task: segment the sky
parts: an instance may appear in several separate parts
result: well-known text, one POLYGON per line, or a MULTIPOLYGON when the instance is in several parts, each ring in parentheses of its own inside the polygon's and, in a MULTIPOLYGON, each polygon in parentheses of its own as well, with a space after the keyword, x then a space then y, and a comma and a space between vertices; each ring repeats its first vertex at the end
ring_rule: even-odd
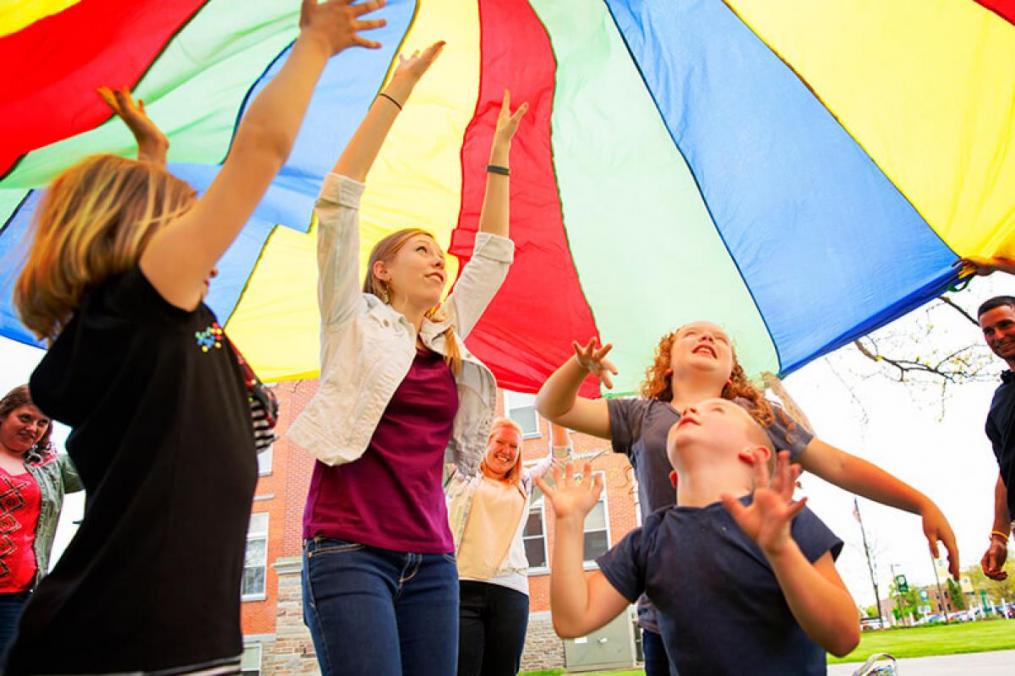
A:
MULTIPOLYGON (((978 563, 987 546, 992 523, 993 489, 999 470, 982 427, 997 380, 967 383, 951 387, 943 405, 937 387, 904 385, 892 382, 883 370, 849 346, 810 364, 785 379, 784 385, 822 440, 875 463, 925 493, 944 511, 956 533, 963 568, 978 563)), ((933 584, 935 573, 918 517, 860 498, 859 505, 876 560, 882 599, 886 596, 892 572, 905 574, 912 584, 933 584)), ((811 508, 846 544, 836 566, 859 606, 871 605, 874 597, 861 542, 859 526, 853 515, 853 496, 806 473, 800 478, 811 508)), ((977 328, 946 308, 927 319, 926 313, 918 310, 884 329, 899 351, 912 349, 912 355, 936 349, 948 351, 948 345, 983 342, 977 328)), ((0 338, 0 393, 25 382, 43 352, 0 338)), ((968 308, 993 295, 1015 292, 1015 278, 997 275, 987 279, 976 279, 970 288, 954 297, 968 308)), ((83 511, 83 494, 75 494, 66 499, 54 551, 54 560, 67 544, 83 511)), ((68 430, 58 425, 53 438, 62 449, 68 430)), ((989 371, 999 375, 1005 364, 993 356, 989 371)))

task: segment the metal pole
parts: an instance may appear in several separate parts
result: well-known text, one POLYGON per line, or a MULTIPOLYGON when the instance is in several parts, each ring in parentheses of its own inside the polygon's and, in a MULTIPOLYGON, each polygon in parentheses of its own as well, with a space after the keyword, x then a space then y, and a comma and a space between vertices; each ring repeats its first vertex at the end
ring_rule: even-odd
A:
MULTIPOLYGON (((932 553, 930 555, 932 563, 932 567, 934 571, 935 580, 939 596, 940 605, 944 603, 944 598, 939 579, 936 562, 932 553)), ((949 624, 948 613, 946 609, 942 608, 945 622, 949 624)))
POLYGON ((878 617, 881 628, 884 628, 885 624, 883 617, 880 600, 878 586, 871 559, 870 551, 856 497, 854 497, 854 513, 860 526, 865 553, 869 572, 875 596, 875 603, 878 613, 878 617))

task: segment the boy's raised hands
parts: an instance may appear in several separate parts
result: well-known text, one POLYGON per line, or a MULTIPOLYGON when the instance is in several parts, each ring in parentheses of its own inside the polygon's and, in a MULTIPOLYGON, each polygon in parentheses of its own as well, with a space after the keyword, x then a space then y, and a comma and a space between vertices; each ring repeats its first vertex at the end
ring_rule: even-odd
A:
POLYGON ((774 478, 770 478, 765 453, 759 449, 755 449, 753 463, 755 484, 752 503, 745 507, 737 497, 727 493, 721 496, 723 504, 743 531, 756 542, 766 555, 780 553, 792 540, 790 529, 792 520, 806 505, 806 497, 794 502, 793 495, 796 481, 801 471, 800 465, 790 465, 788 450, 778 453, 774 478))
POLYGON ((602 475, 597 475, 591 480, 592 474, 590 462, 584 464, 581 477, 576 479, 573 464, 568 462, 563 473, 555 465, 552 470, 555 485, 552 489, 541 477, 534 480, 553 507, 557 519, 572 519, 582 521, 598 502, 603 489, 602 475))

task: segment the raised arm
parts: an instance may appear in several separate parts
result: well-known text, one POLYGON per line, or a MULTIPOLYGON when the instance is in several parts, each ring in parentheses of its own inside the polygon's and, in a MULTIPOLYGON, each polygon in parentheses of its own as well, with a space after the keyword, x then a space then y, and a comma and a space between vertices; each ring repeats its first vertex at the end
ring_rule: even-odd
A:
POLYGON ((995 486, 994 497, 994 517, 989 547, 981 560, 981 567, 984 573, 988 578, 999 581, 1007 579, 1008 575, 1004 568, 1007 558, 1007 549, 1008 541, 1011 530, 1011 519, 1007 504, 1007 489, 1000 473, 995 486))
POLYGON ((441 40, 422 51, 415 51, 409 58, 399 54, 399 63, 388 84, 372 103, 366 115, 336 163, 332 171, 358 181, 364 182, 397 116, 406 104, 417 83, 439 56, 445 44, 441 40))
POLYGON ((352 45, 376 48, 378 44, 361 38, 356 32, 383 26, 383 20, 361 21, 361 16, 382 6, 383 0, 352 5, 350 0, 329 0, 321 4, 314 0, 302 0, 300 21, 301 31, 284 66, 253 102, 241 121, 231 148, 221 170, 204 195, 189 211, 155 234, 141 256, 140 265, 146 277, 169 303, 185 309, 194 309, 204 296, 204 284, 217 262, 241 230, 289 154, 317 81, 329 57, 352 45))
MULTIPOLYGON (((550 601, 554 629, 559 636, 566 638, 582 636, 604 625, 624 610, 630 604, 599 571, 586 577, 583 567, 583 525, 585 517, 598 500, 603 488, 602 479, 598 474, 594 481, 575 482, 572 464, 568 463, 563 476, 556 466, 553 471, 556 487, 552 488, 540 479, 535 480, 553 507, 555 518, 555 539, 551 562, 550 601)), ((584 477, 592 476, 590 464, 586 463, 583 472, 584 477)))
POLYGON ((486 232, 504 237, 509 236, 509 159, 512 140, 522 118, 528 110, 528 103, 523 103, 512 113, 510 109, 510 92, 505 90, 494 133, 490 151, 485 192, 478 226, 479 232, 486 232))
POLYGON ((139 99, 135 102, 126 88, 112 89, 108 87, 99 87, 98 93, 114 112, 121 118, 131 131, 138 145, 138 160, 161 165, 165 165, 169 146, 169 140, 153 121, 146 114, 143 100, 139 99))
POLYGON ((950 575, 957 580, 960 573, 959 552, 953 531, 947 519, 935 503, 924 494, 875 465, 835 447, 815 437, 806 447, 799 460, 804 469, 845 490, 886 505, 920 515, 923 527, 931 552, 936 559, 939 555, 938 541, 943 543, 948 553, 950 575))
POLYGON ((594 373, 607 388, 612 388, 611 373, 616 375, 617 369, 605 357, 613 347, 610 343, 598 348, 594 337, 584 347, 575 341, 572 345, 576 354, 555 371, 542 386, 536 398, 536 406, 539 413, 553 423, 584 433, 606 439, 611 439, 611 431, 608 406, 604 399, 590 399, 577 395, 582 383, 590 372, 594 373))
POLYGON ((806 499, 793 502, 793 491, 801 468, 789 464, 789 452, 779 452, 775 476, 770 482, 765 455, 757 452, 754 460, 755 488, 752 504, 746 507, 733 495, 722 495, 723 504, 743 531, 757 543, 768 561, 796 620, 812 639, 833 655, 842 656, 852 651, 859 642, 859 616, 852 598, 837 572, 830 552, 826 552, 812 565, 791 535, 791 521, 803 509, 806 499))
POLYGON ((545 475, 558 461, 562 463, 570 460, 572 450, 567 429, 555 424, 551 424, 551 441, 549 454, 523 471, 523 478, 527 480, 535 480, 545 475))

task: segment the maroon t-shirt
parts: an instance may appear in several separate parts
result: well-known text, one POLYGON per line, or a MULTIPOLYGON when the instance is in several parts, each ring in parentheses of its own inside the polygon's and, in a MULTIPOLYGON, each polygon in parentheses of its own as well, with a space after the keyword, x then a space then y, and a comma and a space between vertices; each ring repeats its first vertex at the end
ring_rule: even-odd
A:
POLYGON ((408 373, 393 395, 364 454, 353 462, 331 467, 319 461, 314 468, 304 515, 304 537, 325 536, 395 551, 419 553, 451 553, 454 549, 442 486, 443 459, 458 406, 457 388, 451 371, 441 355, 429 350, 419 350, 408 373))

